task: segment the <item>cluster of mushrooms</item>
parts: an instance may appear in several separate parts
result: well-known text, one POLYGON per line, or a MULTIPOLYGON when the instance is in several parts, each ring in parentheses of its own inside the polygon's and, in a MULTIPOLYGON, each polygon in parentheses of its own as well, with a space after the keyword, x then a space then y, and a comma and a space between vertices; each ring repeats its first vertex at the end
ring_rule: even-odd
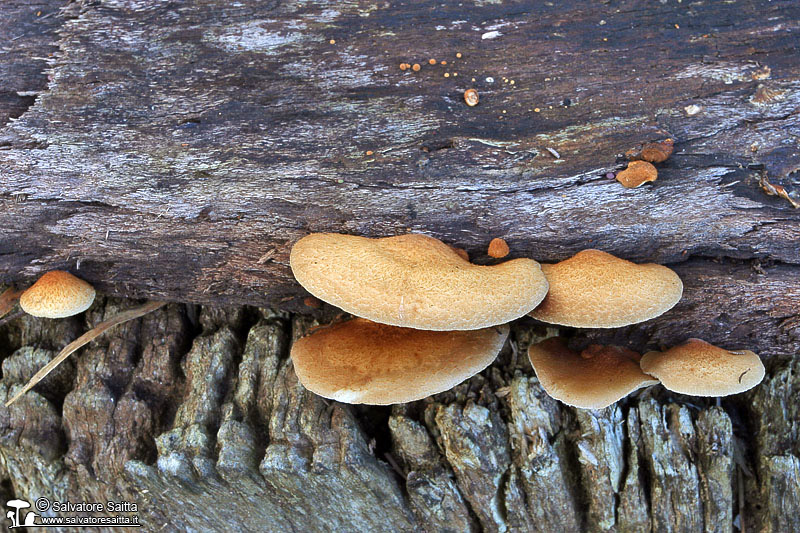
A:
MULTIPOLYGON (((357 317, 318 328, 292 345, 291 355, 298 378, 305 388, 323 397, 347 403, 386 405, 417 400, 453 387, 487 367, 497 357, 509 333, 508 322, 526 315, 547 323, 580 328, 614 328, 642 322, 663 314, 680 300, 683 287, 680 278, 669 268, 654 264, 635 264, 598 250, 585 250, 560 263, 541 265, 532 259, 518 258, 490 266, 471 264, 463 251, 420 233, 375 239, 322 232, 301 238, 291 250, 290 264, 297 281, 314 296, 357 317)), ((604 408, 638 389, 659 383, 675 392, 700 396, 723 396, 746 391, 763 380, 765 369, 758 356, 750 351, 727 351, 695 338, 669 350, 642 355, 622 347, 593 345, 579 353, 570 350, 562 337, 552 337, 529 347, 528 356, 545 392, 571 406, 589 409, 604 408)))
MULTIPOLYGON (((414 401, 449 389, 490 366, 501 350, 510 331, 507 323, 526 314, 546 323, 581 328, 616 328, 655 318, 673 307, 682 296, 682 282, 672 270, 657 264, 638 265, 598 250, 585 250, 558 264, 544 265, 523 257, 487 267, 470 263, 467 253, 426 235, 412 234, 378 239, 327 233, 307 235, 292 247, 290 264, 297 281, 313 295, 357 317, 318 328, 292 345, 291 355, 298 380, 315 394, 342 402, 384 405, 414 401)), ((579 353, 570 350, 562 337, 551 337, 529 347, 528 356, 545 392, 571 406, 590 409, 604 408, 638 389, 660 383, 675 392, 699 396, 722 396, 744 392, 761 382, 766 371, 758 356, 750 351, 728 351, 695 338, 663 352, 637 353, 621 347, 593 345, 579 353)), ((94 287, 65 271, 48 272, 26 291, 8 290, 0 296, 0 317, 18 301, 23 311, 37 317, 64 318, 87 310, 95 299, 94 287)), ((41 380, 67 356, 109 328, 160 308, 164 302, 149 302, 103 322, 66 347, 7 402, 8 406, 41 380)), ((501 257, 508 253, 506 242, 496 239, 490 247, 490 256, 501 257)))

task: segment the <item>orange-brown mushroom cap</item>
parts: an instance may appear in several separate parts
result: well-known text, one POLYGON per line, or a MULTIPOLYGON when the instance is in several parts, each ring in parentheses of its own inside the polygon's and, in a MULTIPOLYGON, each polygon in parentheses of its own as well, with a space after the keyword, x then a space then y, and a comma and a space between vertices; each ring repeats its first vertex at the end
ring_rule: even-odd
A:
POLYGON ((658 175, 657 169, 650 163, 646 161, 631 161, 626 169, 620 172, 616 175, 616 179, 626 188, 636 188, 647 182, 651 182, 656 180, 658 175))
POLYGON ((501 238, 495 238, 490 241, 488 248, 487 253, 490 257, 497 258, 502 258, 507 256, 510 252, 509 246, 505 240, 501 238))
POLYGON ((542 270, 549 281, 549 292, 543 301, 529 316, 549 323, 574 327, 597 328, 613 328, 642 322, 658 316, 670 309, 680 300, 683 288, 682 282, 675 272, 664 266, 655 264, 636 264, 601 251, 592 249, 582 251, 570 258, 556 264, 542 264, 542 270))
POLYGON ((414 401, 449 389, 484 369, 494 360, 501 349, 509 332, 507 325, 468 331, 439 332, 396 327, 357 318, 319 329, 295 342, 290 350, 295 371, 302 385, 318 395, 346 403, 358 403, 384 405, 414 401))
POLYGON ((428 330, 444 331, 478 329, 511 321, 528 313, 543 299, 547 291, 547 282, 538 263, 530 259, 516 259, 492 266, 472 265, 449 246, 434 238, 419 234, 374 239, 345 235, 324 233, 309 235, 299 240, 291 250, 290 261, 292 270, 299 283, 313 295, 354 315, 385 324, 428 330))
POLYGON ((700 339, 690 339, 685 343, 662 352, 654 351, 646 353, 641 359, 641 367, 643 371, 659 379, 666 388, 675 392, 697 396, 725 396, 746 391, 760 383, 765 376, 765 368, 758 355, 748 350, 730 351, 712 345, 700 339))
POLYGON ((20 296, 19 304, 24 311, 32 316, 48 318, 65 318, 83 312, 91 306, 95 297, 95 290, 90 284, 65 271, 51 271, 42 276, 20 296))
POLYGON ((641 154, 643 160, 653 163, 660 163, 667 160, 674 150, 674 139, 666 139, 666 140, 659 142, 648 143, 643 146, 641 154))
POLYGON ((544 390, 552 397, 568 405, 586 409, 600 409, 608 406, 640 388, 656 384, 659 382, 643 372, 639 365, 640 354, 622 347, 593 345, 579 354, 569 349, 562 338, 554 337, 530 346, 528 351, 529 359, 544 390))

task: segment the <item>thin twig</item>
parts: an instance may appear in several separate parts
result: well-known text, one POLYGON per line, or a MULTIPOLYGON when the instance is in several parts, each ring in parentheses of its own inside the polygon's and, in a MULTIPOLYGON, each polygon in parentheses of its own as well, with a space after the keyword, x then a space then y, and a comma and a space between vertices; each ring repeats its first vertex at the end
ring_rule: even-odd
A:
POLYGON ((78 349, 90 342, 112 327, 147 314, 165 305, 167 302, 160 302, 152 301, 137 307, 123 312, 108 320, 101 323, 97 326, 84 334, 68 345, 53 359, 44 366, 40 371, 35 374, 21 390, 5 403, 6 408, 36 385, 69 356, 78 349))

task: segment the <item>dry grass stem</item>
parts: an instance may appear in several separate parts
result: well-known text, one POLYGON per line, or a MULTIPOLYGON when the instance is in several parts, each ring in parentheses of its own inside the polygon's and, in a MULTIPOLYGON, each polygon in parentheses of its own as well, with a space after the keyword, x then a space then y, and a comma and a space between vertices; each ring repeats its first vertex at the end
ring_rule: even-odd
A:
POLYGON ((80 348, 98 337, 112 327, 147 314, 158 309, 166 304, 166 302, 151 301, 138 307, 123 312, 108 320, 101 323, 65 347, 61 352, 30 379, 26 385, 9 400, 5 404, 6 408, 14 402, 41 381, 70 355, 80 348))

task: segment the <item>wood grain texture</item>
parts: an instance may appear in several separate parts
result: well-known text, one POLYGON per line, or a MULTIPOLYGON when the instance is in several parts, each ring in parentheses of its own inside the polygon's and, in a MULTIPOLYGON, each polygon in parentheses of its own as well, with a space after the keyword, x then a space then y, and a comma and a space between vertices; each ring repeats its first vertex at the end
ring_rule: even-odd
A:
POLYGON ((591 245, 633 260, 676 264, 696 255, 800 263, 800 210, 759 188, 761 174, 795 194, 800 81, 796 50, 800 9, 794 1, 662 4, 573 2, 552 6, 531 2, 440 4, 371 3, 181 2, 157 4, 121 0, 69 5, 47 89, 28 112, 2 131, 0 198, 0 279, 21 282, 51 268, 69 268, 109 293, 198 302, 263 305, 301 294, 286 265, 291 242, 311 231, 335 231, 376 237, 420 230, 479 255, 493 237, 504 236, 515 255, 553 262, 591 245), (663 165, 657 183, 629 191, 603 175, 625 167, 621 154, 645 141, 675 137, 676 153, 663 165), (465 106, 461 93, 472 86, 482 94, 478 107, 465 106), (754 103, 759 84, 772 89, 774 98, 754 103), (420 72, 399 70, 401 62, 421 63, 420 72), (699 105, 701 112, 688 116, 687 105, 699 105), (427 59, 447 60, 447 65, 428 65, 427 59), (273 249, 273 259, 258 262, 273 249))
POLYGON ((57 40, 56 31, 63 22, 63 17, 59 9, 66 4, 66 0, 6 0, 0 8, 0 81, 0 127, 19 117, 33 105, 38 95, 46 90, 48 81, 46 70, 57 50, 57 40))

